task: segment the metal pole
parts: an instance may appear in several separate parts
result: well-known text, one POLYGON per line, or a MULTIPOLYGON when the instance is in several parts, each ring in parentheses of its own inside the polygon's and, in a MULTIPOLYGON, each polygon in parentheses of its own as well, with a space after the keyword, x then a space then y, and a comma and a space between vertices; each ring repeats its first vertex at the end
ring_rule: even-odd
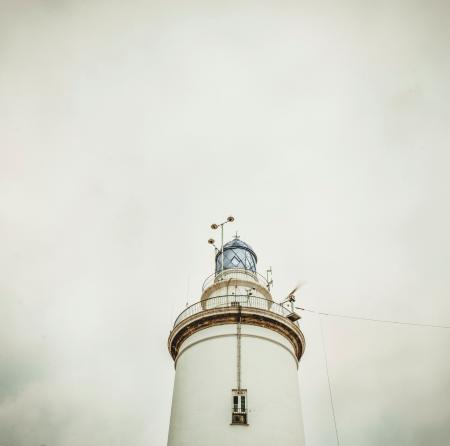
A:
POLYGON ((223 229, 224 223, 222 223, 221 226, 221 273, 223 273, 224 267, 224 260, 223 243, 224 231, 223 229))
POLYGON ((237 386, 238 394, 241 390, 241 306, 239 302, 238 304, 238 311, 237 332, 237 386))

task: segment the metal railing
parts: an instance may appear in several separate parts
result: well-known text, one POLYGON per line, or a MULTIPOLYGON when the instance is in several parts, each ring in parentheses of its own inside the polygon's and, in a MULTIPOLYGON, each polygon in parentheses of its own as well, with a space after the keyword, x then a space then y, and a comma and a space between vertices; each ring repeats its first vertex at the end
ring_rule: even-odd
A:
POLYGON ((268 283, 266 278, 260 274, 256 272, 239 268, 235 269, 226 269, 220 272, 214 273, 206 278, 204 282, 202 287, 202 291, 215 283, 226 281, 230 279, 248 280, 252 280, 257 282, 268 289, 268 283))
POLYGON ((193 304, 187 307, 177 318, 174 323, 174 326, 191 316, 199 313, 203 311, 219 308, 238 307, 240 306, 244 308, 254 308, 269 311, 278 315, 286 317, 292 312, 290 310, 282 305, 267 299, 260 297, 248 295, 224 295, 210 298, 193 304))

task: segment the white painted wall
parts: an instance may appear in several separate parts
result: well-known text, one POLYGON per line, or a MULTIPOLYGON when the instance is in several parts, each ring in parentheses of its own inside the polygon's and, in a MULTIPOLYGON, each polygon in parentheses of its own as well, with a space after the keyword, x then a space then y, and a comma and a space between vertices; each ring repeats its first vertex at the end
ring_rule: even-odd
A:
POLYGON ((236 325, 211 326, 194 334, 182 344, 177 362, 169 433, 168 446, 275 446, 304 446, 302 415, 298 385, 297 364, 292 346, 287 339, 275 332, 261 327, 242 325, 241 363, 242 367, 241 373, 242 387, 247 389, 248 405, 248 426, 231 425, 231 390, 236 387, 236 325))

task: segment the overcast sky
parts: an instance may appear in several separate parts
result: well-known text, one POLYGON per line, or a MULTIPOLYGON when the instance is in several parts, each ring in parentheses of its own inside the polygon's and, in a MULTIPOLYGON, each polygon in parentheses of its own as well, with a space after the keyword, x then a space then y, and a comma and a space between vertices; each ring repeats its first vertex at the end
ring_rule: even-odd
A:
MULTIPOLYGON (((236 230, 257 251, 260 273, 273 266, 275 299, 282 299, 299 279, 305 282, 297 303, 307 308, 362 317, 450 325, 450 153, 448 149, 450 109, 450 3, 446 1, 195 1, 191 2, 34 0, 0 1, 0 446, 162 446, 166 445, 174 371, 166 343, 172 321, 188 302, 199 300, 202 281, 213 270, 209 225, 231 214, 236 217, 226 236, 236 230)), ((322 317, 340 446, 444 446, 450 443, 450 330, 322 317)), ((306 312, 301 322, 308 344, 299 372, 307 446, 336 446, 318 317, 306 312)))

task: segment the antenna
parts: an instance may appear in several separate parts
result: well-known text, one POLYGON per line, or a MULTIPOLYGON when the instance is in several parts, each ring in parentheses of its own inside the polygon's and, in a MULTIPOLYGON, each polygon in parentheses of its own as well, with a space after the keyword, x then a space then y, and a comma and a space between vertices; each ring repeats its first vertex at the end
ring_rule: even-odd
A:
POLYGON ((270 292, 271 285, 272 287, 273 285, 272 269, 271 265, 266 271, 267 287, 270 292))
POLYGON ((190 306, 189 305, 189 299, 190 283, 190 276, 188 275, 187 279, 186 296, 186 307, 190 306))

